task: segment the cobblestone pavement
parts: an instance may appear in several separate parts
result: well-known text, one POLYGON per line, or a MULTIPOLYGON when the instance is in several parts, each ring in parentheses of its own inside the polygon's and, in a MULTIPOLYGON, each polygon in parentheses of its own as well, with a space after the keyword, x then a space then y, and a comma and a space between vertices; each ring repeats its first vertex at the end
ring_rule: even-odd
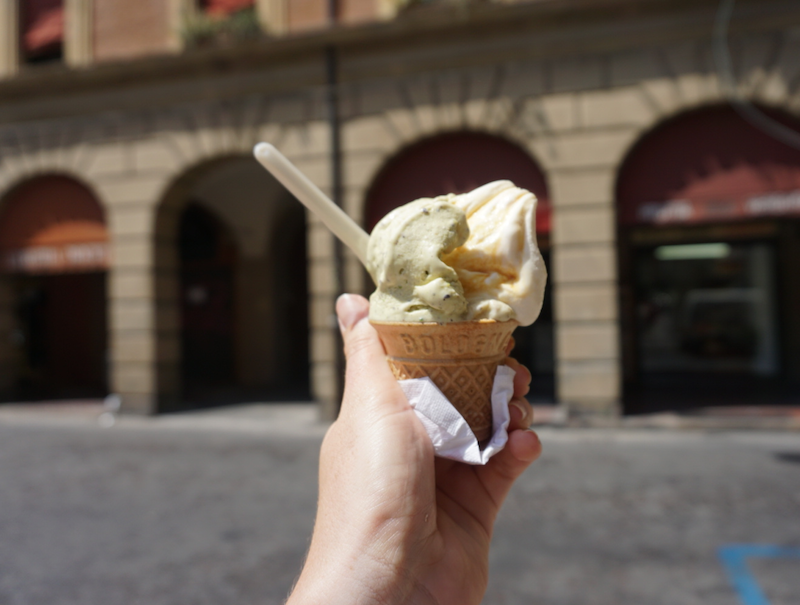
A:
MULTIPOLYGON (((123 418, 107 429, 98 424, 99 407, 79 406, 29 413, 27 408, 0 407, 0 605, 238 605, 282 603, 301 564, 313 522, 317 455, 324 427, 315 423, 313 407, 293 405, 243 408, 152 419, 123 418)), ((514 488, 499 519, 491 559, 491 580, 485 603, 496 605, 755 605, 739 597, 720 557, 720 549, 743 545, 771 547, 777 556, 763 556, 755 549, 733 580, 755 585, 769 605, 800 603, 800 556, 792 557, 800 545, 800 433, 569 429, 541 429, 545 455, 514 488)))

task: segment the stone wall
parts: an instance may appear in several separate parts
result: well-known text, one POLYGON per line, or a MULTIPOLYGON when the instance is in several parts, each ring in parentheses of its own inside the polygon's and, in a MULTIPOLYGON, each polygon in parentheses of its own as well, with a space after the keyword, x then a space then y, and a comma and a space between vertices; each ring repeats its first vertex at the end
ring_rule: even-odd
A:
MULTIPOLYGON (((618 414, 621 376, 616 246, 615 181, 620 164, 639 137, 666 118, 689 108, 723 101, 707 41, 653 45, 630 50, 550 58, 529 58, 343 84, 341 91, 343 129, 344 205, 350 216, 361 222, 367 190, 383 164, 407 145, 440 132, 466 129, 497 134, 523 146, 545 171, 554 208, 550 278, 555 303, 558 399, 580 414, 618 414)), ((124 112, 95 119, 86 117, 0 127, 0 197, 22 179, 49 172, 65 172, 91 185, 105 208, 115 254, 108 284, 112 389, 123 395, 124 410, 146 413, 157 409, 159 401, 179 396, 178 366, 180 359, 175 237, 178 213, 187 193, 210 165, 225 158, 248 155, 256 141, 272 141, 325 192, 331 187, 328 125, 325 120, 323 89, 309 88, 294 93, 124 112)), ((309 312, 313 396, 327 403, 327 415, 335 413, 336 326, 333 309, 337 288, 333 264, 333 238, 314 216, 308 216, 309 312)), ((796 38, 780 31, 736 40, 741 93, 750 98, 800 113, 796 38)), ((347 253, 347 290, 362 292, 369 287, 357 260, 347 253)), ((0 290, 0 332, 4 329, 8 306, 0 290)), ((8 356, 0 343, 0 363, 8 356)))

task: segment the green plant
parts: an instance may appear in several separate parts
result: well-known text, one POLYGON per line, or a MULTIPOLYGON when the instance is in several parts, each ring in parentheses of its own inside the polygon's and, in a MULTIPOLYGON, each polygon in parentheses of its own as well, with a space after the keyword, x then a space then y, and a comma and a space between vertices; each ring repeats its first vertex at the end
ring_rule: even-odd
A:
POLYGON ((205 13, 201 13, 186 20, 181 34, 186 48, 198 48, 230 45, 259 38, 263 35, 255 9, 251 8, 244 9, 223 17, 211 16, 205 13))

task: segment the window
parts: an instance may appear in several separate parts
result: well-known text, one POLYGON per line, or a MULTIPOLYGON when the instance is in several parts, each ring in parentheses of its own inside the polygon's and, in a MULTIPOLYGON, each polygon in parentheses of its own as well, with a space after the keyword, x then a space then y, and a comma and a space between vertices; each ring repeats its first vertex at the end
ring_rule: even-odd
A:
POLYGON ((20 39, 23 63, 40 63, 54 61, 60 61, 63 57, 64 12, 63 0, 26 0, 21 3, 21 23, 22 27, 20 39))

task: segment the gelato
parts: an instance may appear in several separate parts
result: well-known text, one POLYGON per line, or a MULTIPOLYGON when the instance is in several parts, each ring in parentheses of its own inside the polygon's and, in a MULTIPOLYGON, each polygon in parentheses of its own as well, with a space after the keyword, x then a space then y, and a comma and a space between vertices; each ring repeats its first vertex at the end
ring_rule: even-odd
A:
POLYGON ((430 322, 445 323, 478 320, 515 321, 522 325, 532 324, 540 312, 547 273, 536 243, 535 224, 536 199, 533 194, 506 181, 495 181, 462 195, 451 194, 413 201, 389 213, 377 224, 370 237, 367 252, 367 266, 378 287, 370 299, 370 320, 377 322, 430 322))

